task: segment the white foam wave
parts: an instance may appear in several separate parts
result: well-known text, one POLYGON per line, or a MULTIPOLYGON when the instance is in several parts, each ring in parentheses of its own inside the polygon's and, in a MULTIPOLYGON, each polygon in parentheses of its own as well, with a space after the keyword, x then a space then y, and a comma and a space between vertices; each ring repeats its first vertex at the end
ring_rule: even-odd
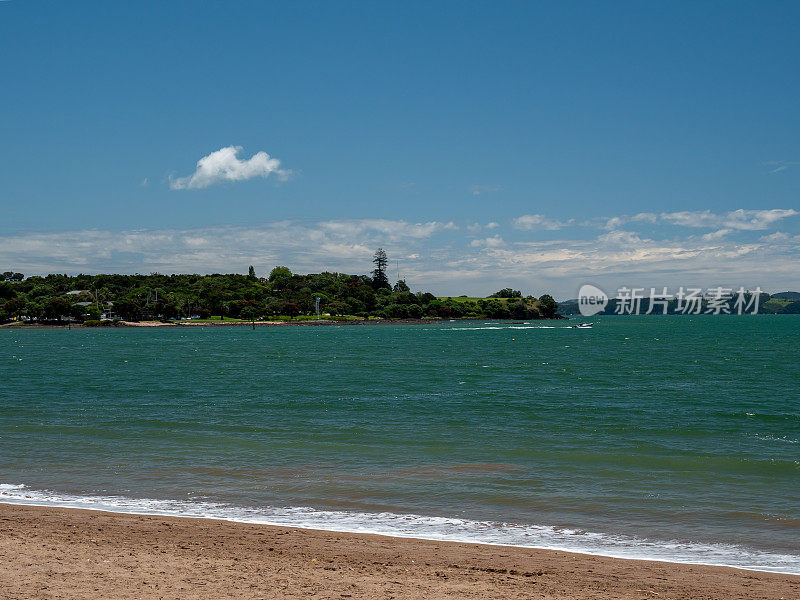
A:
POLYGON ((393 513, 364 513, 330 510, 320 510, 308 507, 241 507, 199 500, 137 499, 121 496, 72 495, 43 490, 34 490, 18 484, 0 484, 0 503, 74 508, 133 514, 203 518, 341 532, 379 534, 398 537, 547 549, 620 558, 724 566, 788 574, 800 574, 800 556, 766 552, 729 544, 708 544, 677 541, 663 541, 620 535, 591 532, 541 525, 528 525, 393 513))
POLYGON ((771 441, 783 443, 796 444, 800 443, 800 440, 790 438, 786 436, 780 436, 755 434, 753 437, 760 440, 765 441, 771 441))
POLYGON ((13 490, 17 490, 25 488, 26 486, 22 484, 4 484, 0 483, 0 492, 13 490))

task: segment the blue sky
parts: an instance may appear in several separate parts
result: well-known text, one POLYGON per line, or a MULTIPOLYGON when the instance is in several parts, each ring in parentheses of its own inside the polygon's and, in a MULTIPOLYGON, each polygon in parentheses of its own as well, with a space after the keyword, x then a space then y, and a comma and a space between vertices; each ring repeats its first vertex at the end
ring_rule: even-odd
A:
POLYGON ((509 285, 537 295, 548 291, 566 299, 586 280, 611 288, 623 285, 757 285, 773 291, 800 287, 800 210, 799 5, 791 2, 441 3, 45 3, 14 0, 0 3, 0 210, 0 268, 35 274, 51 272, 245 272, 252 263, 261 274, 282 263, 299 272, 330 270, 367 273, 373 249, 382 245, 413 288, 444 294, 484 294, 509 285))

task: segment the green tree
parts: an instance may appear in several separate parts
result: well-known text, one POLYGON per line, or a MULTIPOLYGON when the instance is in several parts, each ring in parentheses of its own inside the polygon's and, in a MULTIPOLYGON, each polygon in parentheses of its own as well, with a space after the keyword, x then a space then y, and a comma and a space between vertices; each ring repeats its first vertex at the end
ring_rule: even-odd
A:
POLYGON ((82 316, 85 320, 99 320, 102 315, 100 309, 95 305, 91 305, 84 308, 82 316))
POLYGON ((522 293, 518 290, 514 290, 510 288, 505 288, 491 295, 490 297, 497 298, 522 298, 522 293))
POLYGON ((800 314, 800 301, 795 301, 787 304, 781 311, 782 314, 800 314))
POLYGON ((292 272, 288 267, 282 266, 276 266, 269 274, 268 281, 273 284, 273 288, 278 290, 287 288, 291 282, 292 276, 292 272))
POLYGON ((404 292, 410 292, 410 288, 402 278, 395 283, 393 290, 395 293, 404 292))
POLYGON ((240 317, 243 319, 254 321, 258 315, 255 306, 250 305, 243 307, 240 313, 240 317))
POLYGON ((539 305, 541 314, 546 318, 553 318, 558 310, 558 306, 554 299, 548 294, 543 294, 539 299, 539 305))
POLYGON ((10 316, 18 318, 26 314, 28 307, 28 301, 21 297, 17 297, 6 302, 3 306, 4 311, 10 316))
POLYGON ((520 299, 512 306, 511 311, 512 318, 517 319, 526 319, 529 317, 530 313, 524 300, 520 299))
POLYGON ((13 298, 17 295, 13 285, 10 283, 0 281, 0 300, 5 300, 13 298))
POLYGON ((408 317, 417 319, 422 317, 423 311, 419 304, 411 304, 406 307, 408 312, 408 317))
POLYGON ((126 297, 115 301, 114 306, 115 311, 123 320, 130 321, 139 321, 141 314, 141 305, 134 299, 126 297))
POLYGON ((383 288, 391 288, 386 273, 386 271, 388 260, 386 253, 381 247, 376 252, 372 261, 375 265, 375 269, 372 271, 373 277, 373 288, 377 290, 383 288))
POLYGON ((299 315, 301 311, 299 306, 293 302, 288 301, 284 303, 282 309, 282 313, 288 315, 291 319, 299 315))
POLYGON ((248 279, 253 281, 257 279, 254 267, 251 265, 249 266, 248 275, 248 279))
POLYGON ((58 297, 52 297, 45 301, 43 315, 48 319, 60 321, 62 317, 71 315, 72 304, 64 298, 58 297))

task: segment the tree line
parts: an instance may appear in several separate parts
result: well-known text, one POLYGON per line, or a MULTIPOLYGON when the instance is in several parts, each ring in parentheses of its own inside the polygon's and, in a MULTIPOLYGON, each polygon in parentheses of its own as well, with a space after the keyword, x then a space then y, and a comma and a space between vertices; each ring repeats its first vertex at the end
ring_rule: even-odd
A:
POLYGON ((316 314, 316 302, 318 298, 321 314, 332 317, 376 317, 393 319, 433 317, 444 318, 511 318, 520 319, 553 318, 558 307, 550 295, 524 297, 520 294, 506 297, 503 290, 489 298, 438 298, 429 292, 413 292, 402 278, 391 285, 386 274, 387 256, 380 248, 373 259, 375 268, 370 275, 355 275, 332 272, 298 275, 285 266, 275 266, 267 277, 258 277, 252 266, 247 275, 227 274, 121 275, 117 274, 24 276, 11 272, 5 273, 0 282, 0 323, 16 319, 39 321, 98 321, 102 316, 129 321, 152 319, 166 320, 195 317, 204 318, 255 319, 312 317, 316 314))

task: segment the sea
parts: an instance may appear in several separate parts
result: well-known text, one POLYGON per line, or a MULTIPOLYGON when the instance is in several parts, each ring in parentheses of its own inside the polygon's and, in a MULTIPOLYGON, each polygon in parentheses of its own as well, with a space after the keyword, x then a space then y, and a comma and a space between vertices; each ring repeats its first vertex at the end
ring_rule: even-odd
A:
POLYGON ((0 503, 84 508, 125 513, 201 517, 337 531, 377 533, 403 537, 542 548, 618 557, 728 566, 800 575, 800 315, 597 316, 591 329, 572 328, 582 319, 525 322, 475 321, 334 326, 53 329, 0 329, 0 503))

